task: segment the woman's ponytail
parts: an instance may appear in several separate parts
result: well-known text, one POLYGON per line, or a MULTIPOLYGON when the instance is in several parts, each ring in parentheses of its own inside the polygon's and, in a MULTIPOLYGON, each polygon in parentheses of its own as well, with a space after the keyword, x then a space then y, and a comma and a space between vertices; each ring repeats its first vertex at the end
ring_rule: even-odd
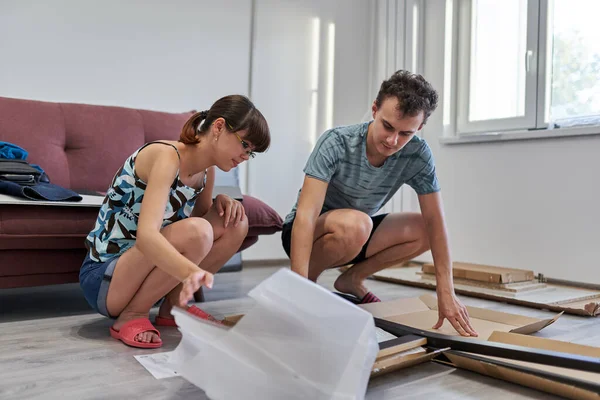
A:
POLYGON ((200 142, 200 139, 197 134, 199 131, 199 127, 202 122, 207 118, 208 114, 208 110, 197 112, 190 117, 184 125, 181 132, 179 141, 185 144, 196 144, 200 142))

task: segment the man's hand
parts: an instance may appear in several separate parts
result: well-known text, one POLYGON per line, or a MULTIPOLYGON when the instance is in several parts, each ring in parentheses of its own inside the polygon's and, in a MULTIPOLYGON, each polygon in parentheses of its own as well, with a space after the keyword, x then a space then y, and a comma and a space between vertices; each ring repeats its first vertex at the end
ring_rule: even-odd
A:
POLYGON ((221 194, 219 194, 215 199, 214 204, 219 215, 224 218, 224 225, 225 229, 231 221, 236 228, 241 220, 242 221, 245 217, 245 212, 244 208, 240 202, 231 198, 231 197, 221 194))
POLYGON ((438 295, 438 310, 439 318, 437 323, 433 327, 433 329, 439 329, 442 325, 445 318, 451 323, 455 330, 463 336, 478 336, 478 333, 473 328, 470 323, 469 316, 467 309, 453 293, 449 294, 438 295))

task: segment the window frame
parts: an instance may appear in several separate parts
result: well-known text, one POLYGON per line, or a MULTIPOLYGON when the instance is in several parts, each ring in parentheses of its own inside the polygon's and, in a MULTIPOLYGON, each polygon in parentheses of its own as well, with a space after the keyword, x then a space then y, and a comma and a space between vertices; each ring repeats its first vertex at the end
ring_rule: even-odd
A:
POLYGON ((459 5, 459 16, 458 33, 459 37, 458 56, 458 96, 457 119, 457 131, 460 136, 476 133, 481 133, 498 130, 513 130, 534 128, 536 126, 538 73, 538 34, 539 0, 527 0, 527 23, 526 58, 530 60, 523 66, 525 70, 525 97, 524 101, 525 111, 523 116, 507 118, 472 121, 468 120, 470 100, 470 76, 472 57, 472 34, 474 26, 473 11, 473 0, 460 0, 459 5))
MULTIPOLYGON (((551 73, 547 60, 552 44, 549 20, 553 0, 527 0, 527 40, 526 51, 529 55, 529 67, 526 71, 525 82, 525 114, 521 117, 469 121, 471 51, 473 22, 472 14, 473 0, 447 0, 446 7, 452 7, 453 2, 457 9, 453 11, 453 22, 456 26, 453 33, 456 38, 456 49, 452 50, 456 72, 451 79, 456 81, 452 86, 455 90, 456 106, 452 118, 454 122, 454 135, 447 135, 441 140, 447 143, 526 139, 566 136, 576 136, 594 134, 600 134, 600 117, 597 124, 568 126, 563 128, 551 126, 549 122, 551 73)), ((450 78, 446 74, 445 79, 450 78)))

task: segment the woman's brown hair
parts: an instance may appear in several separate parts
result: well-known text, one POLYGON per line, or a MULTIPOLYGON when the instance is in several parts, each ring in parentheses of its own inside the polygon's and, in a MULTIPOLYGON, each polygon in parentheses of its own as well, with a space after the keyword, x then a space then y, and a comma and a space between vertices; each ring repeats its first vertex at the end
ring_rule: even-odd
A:
POLYGON ((196 144, 200 142, 202 136, 205 136, 211 125, 216 119, 221 118, 225 119, 228 129, 232 132, 236 132, 247 129, 247 133, 244 139, 252 144, 255 152, 263 152, 267 150, 270 145, 270 133, 268 125, 263 115, 246 96, 238 95, 230 95, 221 98, 214 103, 209 110, 198 112, 192 115, 183 126, 179 141, 185 144, 196 144))

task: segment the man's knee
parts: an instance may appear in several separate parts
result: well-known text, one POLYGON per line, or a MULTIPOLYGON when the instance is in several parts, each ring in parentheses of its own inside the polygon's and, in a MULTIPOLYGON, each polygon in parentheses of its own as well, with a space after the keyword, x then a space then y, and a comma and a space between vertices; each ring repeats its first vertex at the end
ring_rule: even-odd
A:
POLYGON ((425 222, 421 214, 415 213, 412 217, 411 227, 414 231, 414 235, 416 239, 420 245, 420 253, 426 252, 426 251, 430 250, 430 244, 427 230, 425 222))
POLYGON ((352 217, 345 218, 337 223, 333 233, 337 240, 344 248, 345 252, 358 254, 369 238, 373 224, 371 219, 367 214, 357 211, 350 216, 352 217))

